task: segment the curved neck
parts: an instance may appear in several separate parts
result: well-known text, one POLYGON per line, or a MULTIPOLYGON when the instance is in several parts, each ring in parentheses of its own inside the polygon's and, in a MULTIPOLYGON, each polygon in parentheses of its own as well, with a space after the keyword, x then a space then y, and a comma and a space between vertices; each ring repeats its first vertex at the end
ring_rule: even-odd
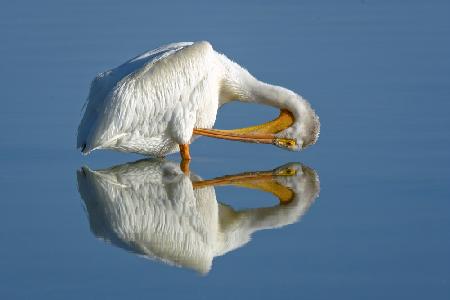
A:
POLYGON ((224 68, 223 79, 221 89, 221 105, 234 100, 251 103, 258 103, 267 105, 282 109, 288 110, 296 116, 302 113, 302 107, 308 104, 298 95, 292 91, 282 87, 269 84, 259 81, 244 68, 243 68, 223 55, 219 55, 219 58, 224 68))
POLYGON ((221 87, 220 102, 221 105, 234 100, 250 103, 254 103, 267 105, 290 112, 294 118, 294 122, 291 127, 280 134, 299 136, 303 141, 299 141, 305 145, 314 143, 317 138, 319 127, 318 118, 308 102, 299 95, 288 89, 282 87, 269 84, 260 81, 255 78, 246 70, 230 60, 221 54, 220 58, 224 67, 224 76, 221 87))

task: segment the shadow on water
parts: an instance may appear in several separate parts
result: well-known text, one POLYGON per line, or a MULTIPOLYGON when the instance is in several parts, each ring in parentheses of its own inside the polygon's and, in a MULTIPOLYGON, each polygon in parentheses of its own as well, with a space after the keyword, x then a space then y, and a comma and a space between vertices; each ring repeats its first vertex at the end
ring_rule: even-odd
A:
POLYGON ((131 252, 172 265, 189 268, 204 274, 210 271, 214 257, 223 255, 248 243, 253 233, 259 230, 279 228, 297 222, 308 209, 319 193, 319 180, 315 170, 297 163, 290 163, 269 171, 248 172, 204 180, 192 172, 184 174, 177 163, 165 160, 142 160, 133 163, 129 163, 102 170, 94 171, 85 166, 77 172, 78 188, 85 205, 91 229, 95 236, 107 242, 131 252), (277 197, 279 202, 276 206, 242 210, 238 211, 216 199, 215 186, 229 185, 265 191, 277 197))

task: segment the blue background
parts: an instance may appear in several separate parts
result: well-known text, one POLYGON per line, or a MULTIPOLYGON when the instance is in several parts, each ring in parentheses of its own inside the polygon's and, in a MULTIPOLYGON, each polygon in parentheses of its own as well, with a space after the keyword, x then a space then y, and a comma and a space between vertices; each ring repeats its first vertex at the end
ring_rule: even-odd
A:
MULTIPOLYGON (((0 299, 10 299, 186 298, 191 299, 281 298, 342 299, 448 299, 450 295, 450 134, 450 3, 445 1, 165 1, 3 1, 0 5, 0 74, 1 90, 0 129, 0 188, 0 299), (208 40, 218 50, 244 66, 259 79, 292 89, 310 101, 321 118, 322 130, 318 144, 300 153, 283 151, 271 146, 237 143, 201 138, 191 148, 193 156, 192 171, 205 178, 246 171, 271 169, 291 161, 299 161, 315 169, 320 177, 322 193, 300 222, 280 229, 257 232, 246 246, 214 260, 213 268, 207 276, 146 260, 96 239, 91 233, 76 184, 76 170, 86 163, 94 170, 142 158, 136 155, 103 151, 84 158, 75 148, 76 131, 91 79, 99 72, 111 68, 144 51, 170 42, 208 40)), ((231 128, 266 121, 278 112, 263 106, 232 104, 220 110, 216 128, 231 128)), ((219 188, 218 199, 239 208, 270 204, 273 199, 268 195, 231 188, 219 188)), ((179 160, 174 154, 169 160, 179 160)))

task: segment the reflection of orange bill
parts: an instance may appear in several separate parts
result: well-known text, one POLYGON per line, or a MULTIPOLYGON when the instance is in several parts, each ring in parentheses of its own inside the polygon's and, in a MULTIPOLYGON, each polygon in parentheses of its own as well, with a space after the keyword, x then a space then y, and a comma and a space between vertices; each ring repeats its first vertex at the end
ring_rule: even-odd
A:
POLYGON ((291 176, 296 174, 290 170, 285 173, 274 173, 274 171, 256 172, 252 172, 225 176, 212 179, 193 182, 194 189, 210 186, 221 186, 230 185, 260 190, 265 192, 269 192, 275 195, 279 199, 280 203, 288 203, 294 198, 294 193, 291 189, 280 184, 275 179, 277 176, 291 176))

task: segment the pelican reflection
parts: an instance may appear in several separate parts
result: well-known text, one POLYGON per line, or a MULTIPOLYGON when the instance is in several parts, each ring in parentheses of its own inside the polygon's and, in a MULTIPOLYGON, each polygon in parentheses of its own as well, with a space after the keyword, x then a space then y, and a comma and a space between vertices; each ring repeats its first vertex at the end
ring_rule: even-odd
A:
POLYGON ((207 273, 211 268, 214 257, 223 255, 246 244, 255 231, 281 227, 296 222, 307 210, 319 193, 319 180, 314 170, 297 163, 291 163, 269 171, 249 172, 203 180, 192 172, 184 174, 177 163, 165 160, 143 160, 102 170, 94 171, 85 166, 77 172, 78 188, 85 205, 91 229, 95 236, 117 246, 145 257, 162 261, 168 264, 190 268, 202 273, 207 273), (227 205, 217 201, 214 187, 219 185, 231 185, 260 190, 271 193, 278 198, 279 204, 272 207, 257 208, 238 211, 227 205))

